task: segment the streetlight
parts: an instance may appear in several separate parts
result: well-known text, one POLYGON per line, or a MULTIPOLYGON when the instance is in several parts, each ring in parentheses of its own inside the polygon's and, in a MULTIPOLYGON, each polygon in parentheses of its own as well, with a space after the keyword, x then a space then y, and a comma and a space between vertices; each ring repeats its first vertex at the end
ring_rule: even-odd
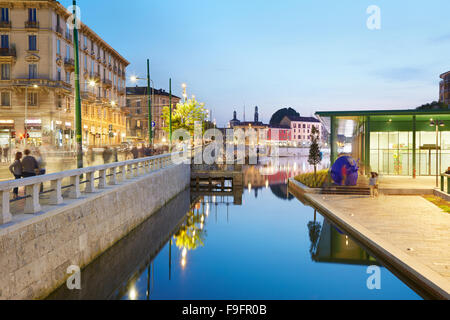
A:
POLYGON ((186 83, 182 83, 181 88, 182 86, 183 92, 183 94, 184 102, 188 101, 187 100, 187 95, 186 88, 187 90, 187 85, 186 83))
MULTIPOLYGON (((147 87, 148 107, 148 128, 149 142, 151 146, 153 145, 153 141, 152 120, 152 114, 151 105, 153 97, 153 93, 154 93, 153 89, 150 84, 152 80, 150 78, 150 61, 151 60, 147 59, 147 77, 146 79, 135 77, 137 76, 133 76, 129 79, 133 82, 137 82, 139 80, 147 80, 147 87), (152 96, 149 95, 151 94, 152 96)), ((154 88, 154 83, 153 86, 154 88)))
POLYGON ((83 168, 83 159, 82 136, 82 116, 81 107, 80 88, 79 65, 79 44, 78 39, 77 18, 77 9, 76 0, 73 0, 73 25, 74 29, 73 36, 74 47, 75 69, 75 120, 77 151, 77 164, 78 168, 83 168))
POLYGON ((438 189, 439 185, 439 156, 438 158, 439 154, 439 127, 444 127, 445 125, 443 121, 430 119, 430 125, 431 127, 435 127, 436 131, 436 186, 438 189))

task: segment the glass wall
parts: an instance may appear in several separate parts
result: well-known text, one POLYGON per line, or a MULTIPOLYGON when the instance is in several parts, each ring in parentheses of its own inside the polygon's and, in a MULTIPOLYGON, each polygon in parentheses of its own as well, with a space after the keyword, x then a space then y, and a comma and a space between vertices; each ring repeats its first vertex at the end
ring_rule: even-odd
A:
MULTIPOLYGON (((402 132, 396 131, 394 132, 371 132, 370 137, 370 158, 371 170, 386 175, 394 175, 413 176, 413 141, 412 132, 402 132)), ((416 133, 416 170, 418 176, 436 175, 436 132, 425 132, 421 131, 416 133)), ((438 154, 439 166, 439 172, 445 172, 450 165, 450 132, 444 131, 439 133, 438 145, 441 149, 438 154)))

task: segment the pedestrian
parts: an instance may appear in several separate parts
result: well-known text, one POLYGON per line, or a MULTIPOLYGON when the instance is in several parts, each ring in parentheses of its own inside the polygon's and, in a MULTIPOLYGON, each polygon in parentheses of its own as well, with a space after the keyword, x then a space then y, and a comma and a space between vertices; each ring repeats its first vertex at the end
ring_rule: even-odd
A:
MULTIPOLYGON (((46 164, 42 155, 39 149, 37 149, 36 152, 36 160, 38 164, 38 175, 45 175, 46 173, 46 164)), ((43 192, 43 182, 40 187, 40 192, 43 192)))
POLYGON ((6 162, 10 161, 9 160, 9 148, 7 145, 3 148, 2 152, 3 156, 4 157, 6 162))
POLYGON ((109 163, 112 155, 112 153, 109 147, 105 147, 103 152, 103 156, 104 164, 105 164, 109 163))
POLYGON ((117 147, 114 147, 113 150, 113 159, 115 160, 112 160, 116 163, 119 162, 118 157, 118 151, 117 147))
POLYGON ((95 156, 94 151, 92 146, 89 146, 88 150, 87 151, 87 155, 86 153, 88 164, 89 166, 94 164, 95 156))
POLYGON ((378 174, 374 172, 371 172, 371 177, 369 181, 370 193, 371 198, 379 197, 378 196, 378 174))
MULTIPOLYGON (((17 152, 15 156, 15 161, 10 165, 9 169, 10 171, 14 176, 16 180, 22 178, 22 165, 21 161, 22 157, 22 153, 21 152, 17 152)), ((18 197, 18 187, 15 187, 13 191, 13 195, 14 199, 17 199, 18 197)))
POLYGON ((32 177, 36 176, 37 171, 39 167, 38 163, 35 157, 31 156, 31 151, 27 148, 24 152, 25 156, 22 160, 22 173, 24 178, 32 177))
POLYGON ((133 146, 132 150, 131 148, 131 153, 133 157, 133 159, 137 159, 139 156, 139 151, 137 147, 135 146, 133 146))

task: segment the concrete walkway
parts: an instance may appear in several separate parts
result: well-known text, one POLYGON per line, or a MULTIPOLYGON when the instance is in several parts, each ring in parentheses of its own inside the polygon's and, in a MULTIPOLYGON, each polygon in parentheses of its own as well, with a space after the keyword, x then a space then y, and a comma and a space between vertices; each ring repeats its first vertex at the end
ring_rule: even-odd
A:
POLYGON ((309 194, 305 194, 305 198, 310 201, 325 214, 329 214, 336 221, 352 230, 358 240, 365 239, 364 244, 368 244, 389 258, 403 266, 407 274, 412 274, 426 285, 428 284, 441 298, 450 299, 450 215, 420 196, 381 196, 377 199, 361 196, 352 196, 309 194))

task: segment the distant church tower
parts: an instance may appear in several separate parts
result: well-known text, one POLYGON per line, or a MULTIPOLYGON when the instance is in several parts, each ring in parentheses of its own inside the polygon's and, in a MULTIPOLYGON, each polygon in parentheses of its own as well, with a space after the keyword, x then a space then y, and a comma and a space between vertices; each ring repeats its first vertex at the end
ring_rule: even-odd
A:
POLYGON ((254 120, 255 123, 259 122, 259 115, 258 108, 256 105, 255 109, 255 113, 254 120))
POLYGON ((235 110, 233 113, 233 120, 237 120, 237 113, 235 110))

